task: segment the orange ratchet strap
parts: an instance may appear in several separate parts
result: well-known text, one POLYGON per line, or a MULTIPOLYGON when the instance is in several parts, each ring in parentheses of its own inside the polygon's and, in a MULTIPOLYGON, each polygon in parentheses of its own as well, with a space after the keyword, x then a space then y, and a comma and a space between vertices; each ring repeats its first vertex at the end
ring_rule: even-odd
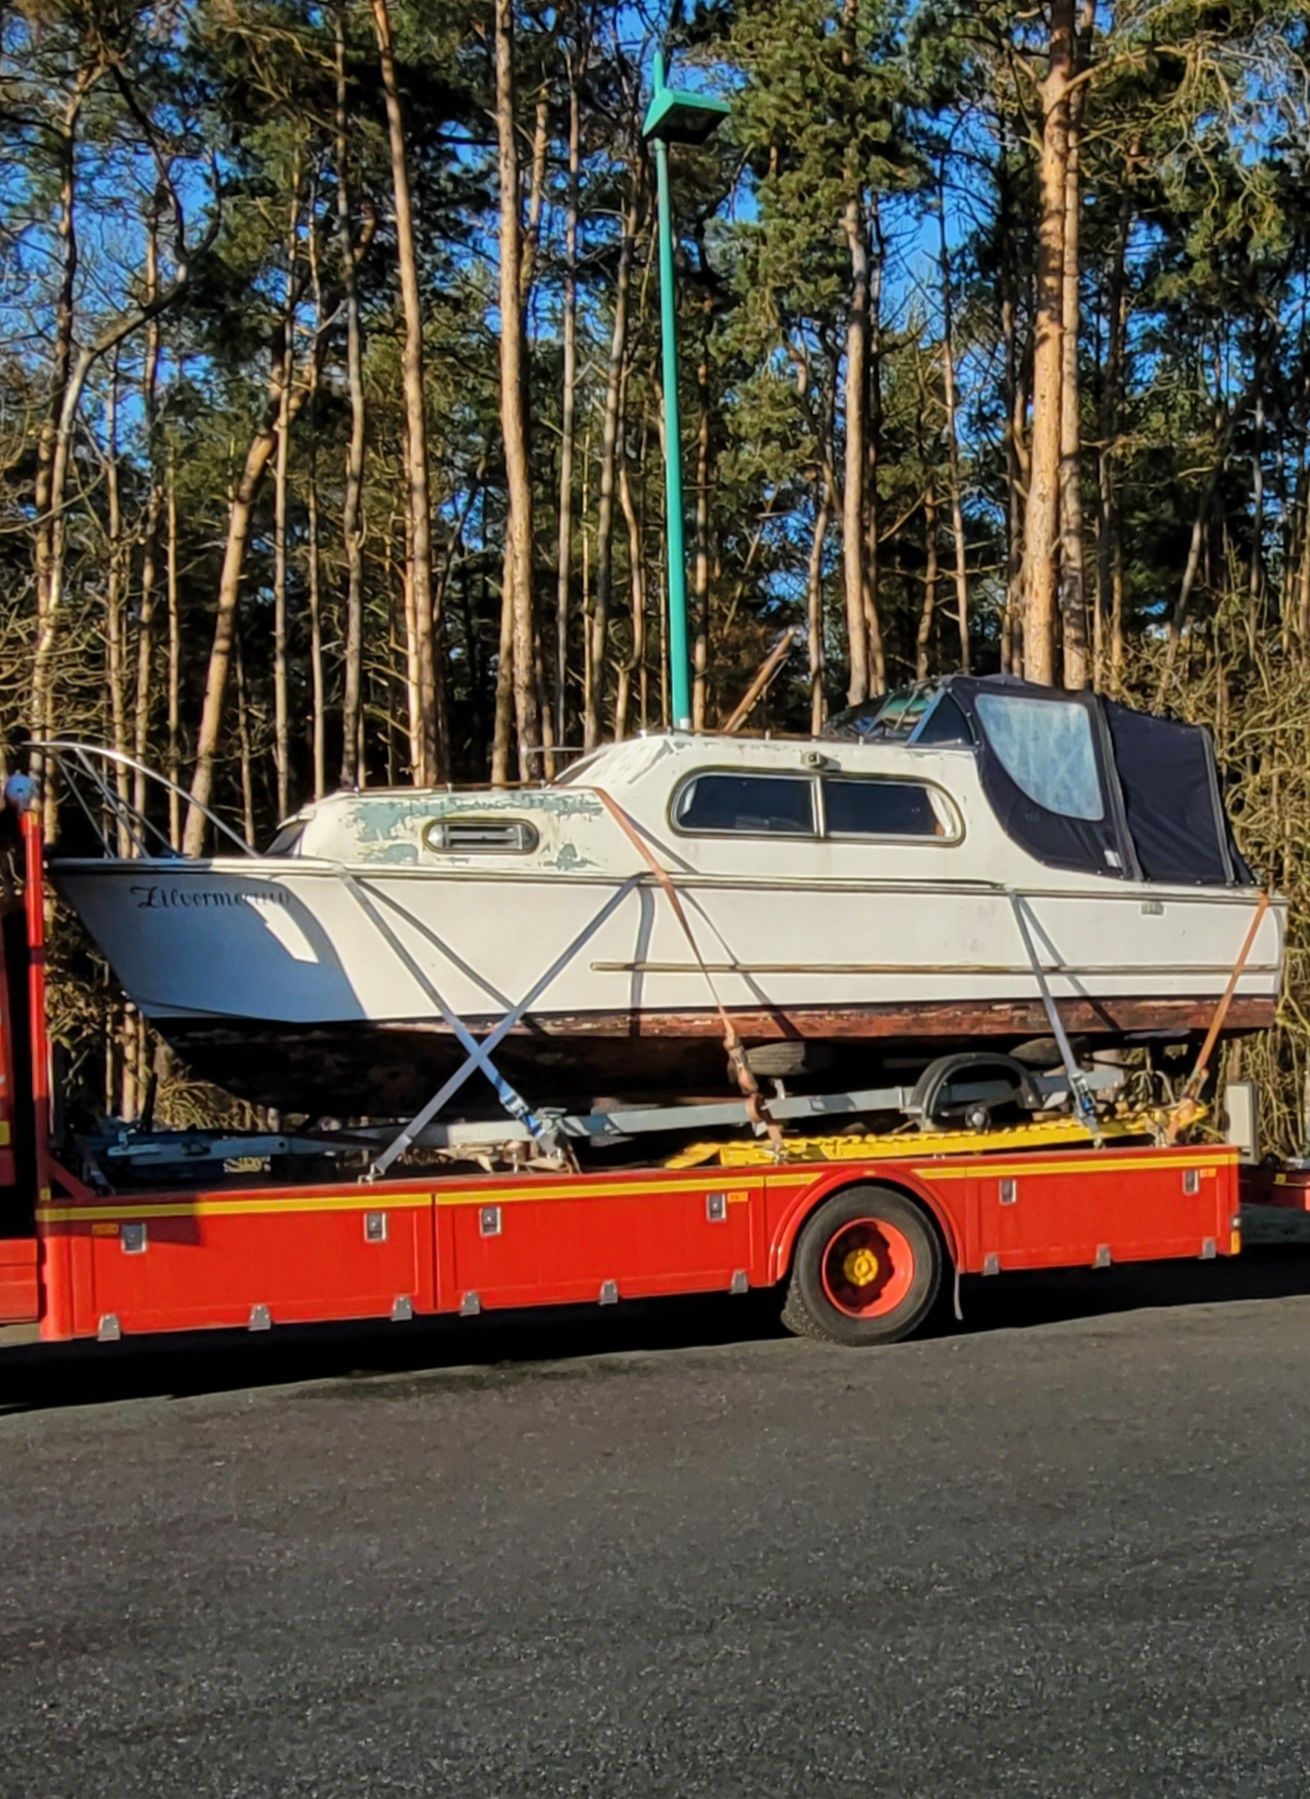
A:
POLYGON ((776 1152, 782 1154, 784 1140, 780 1127, 770 1115, 756 1079, 747 1062, 739 1036, 718 994, 712 977, 701 953, 673 881, 624 809, 603 788, 591 787, 593 791, 647 865, 667 897, 710 992, 723 1029, 724 1048, 743 1097, 747 1114, 752 1124, 766 1132, 776 1152))

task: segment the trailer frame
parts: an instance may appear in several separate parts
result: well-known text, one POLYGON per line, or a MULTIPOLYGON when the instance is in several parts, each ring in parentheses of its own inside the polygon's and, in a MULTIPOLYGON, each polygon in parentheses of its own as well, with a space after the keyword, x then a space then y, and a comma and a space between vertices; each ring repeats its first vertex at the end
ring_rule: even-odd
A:
POLYGON ((50 1049, 46 1021, 43 850, 38 819, 23 817, 24 905, 5 930, 0 985, 0 1322, 35 1324, 46 1342, 166 1333, 375 1319, 401 1325, 417 1319, 694 1294, 736 1295, 787 1285, 787 1321, 806 1329, 805 1291, 821 1291, 833 1316, 811 1316, 812 1334, 850 1342, 888 1341, 919 1324, 931 1300, 964 1277, 1034 1269, 1109 1267, 1124 1261, 1235 1255, 1240 1248, 1239 1149, 1223 1142, 1050 1143, 1050 1132, 956 1133, 825 1144, 811 1138, 790 1151, 704 1166, 648 1166, 603 1172, 425 1173, 415 1178, 251 1185, 236 1180, 158 1190, 97 1190, 60 1163, 52 1148, 50 1049))

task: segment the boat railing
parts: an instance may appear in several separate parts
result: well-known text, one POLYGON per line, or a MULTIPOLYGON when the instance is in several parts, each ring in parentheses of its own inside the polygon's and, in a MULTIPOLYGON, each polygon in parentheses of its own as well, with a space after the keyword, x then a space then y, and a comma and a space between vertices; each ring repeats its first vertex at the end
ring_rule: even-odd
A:
POLYGON ((148 764, 123 751, 75 739, 31 740, 28 744, 39 780, 48 781, 50 767, 57 771, 60 783, 87 821, 105 859, 120 859, 126 842, 131 856, 179 859, 182 854, 163 827, 150 817, 144 802, 139 804, 123 789, 129 784, 143 792, 153 789, 180 799, 188 810, 195 807, 221 837, 243 856, 255 857, 258 852, 211 808, 195 800, 186 789, 148 764))

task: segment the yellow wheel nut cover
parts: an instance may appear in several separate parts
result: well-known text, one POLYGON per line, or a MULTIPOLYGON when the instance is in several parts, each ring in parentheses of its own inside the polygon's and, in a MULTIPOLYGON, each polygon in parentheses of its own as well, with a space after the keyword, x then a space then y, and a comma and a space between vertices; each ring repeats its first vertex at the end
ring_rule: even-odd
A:
POLYGON ((862 1247, 848 1252, 843 1261, 843 1272, 847 1281, 856 1286, 864 1286, 870 1284, 877 1278, 879 1271, 879 1263, 877 1255, 869 1247, 862 1247))

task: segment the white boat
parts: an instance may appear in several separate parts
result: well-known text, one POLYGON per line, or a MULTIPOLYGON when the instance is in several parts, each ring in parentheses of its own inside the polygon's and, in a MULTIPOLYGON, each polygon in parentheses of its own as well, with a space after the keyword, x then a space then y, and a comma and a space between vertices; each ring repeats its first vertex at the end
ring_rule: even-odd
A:
MULTIPOLYGON (((51 877, 101 948, 128 995, 193 1068, 246 1097, 296 1110, 390 1116, 423 1102, 477 1038, 507 1025, 495 1059, 534 1102, 723 1091, 722 1007, 748 1047, 787 1041, 795 1070, 826 1064, 836 1079, 984 1043, 1003 1049, 1050 1032, 1044 985, 1068 1033, 1093 1045, 1192 1036, 1208 1027, 1257 916, 1262 894, 1233 844, 1205 731, 1013 680, 954 677, 846 716, 820 741, 657 733, 603 748, 541 788, 340 792, 304 808, 261 855, 52 858, 51 877)), ((1286 905, 1275 899, 1261 913, 1224 1022, 1229 1034, 1271 1023, 1280 990, 1286 905)))

